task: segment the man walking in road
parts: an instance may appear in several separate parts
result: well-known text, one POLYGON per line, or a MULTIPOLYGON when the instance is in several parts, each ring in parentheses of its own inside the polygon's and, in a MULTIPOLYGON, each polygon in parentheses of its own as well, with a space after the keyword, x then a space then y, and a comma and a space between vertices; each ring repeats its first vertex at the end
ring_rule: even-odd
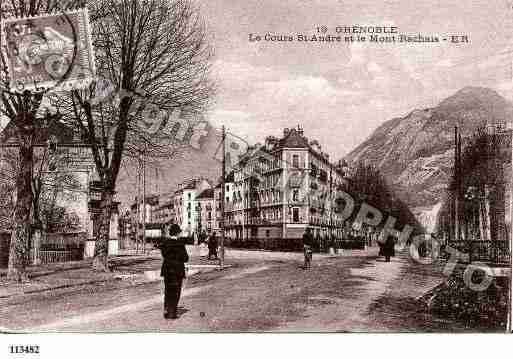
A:
POLYGON ((161 275, 164 279, 165 290, 164 299, 164 318, 169 319, 174 319, 178 318, 177 308, 181 294, 182 284, 185 274, 185 267, 184 263, 189 259, 184 243, 177 238, 181 231, 180 227, 176 224, 172 224, 169 229, 169 237, 163 239, 159 246, 161 250, 163 261, 161 271, 161 275))
POLYGON ((218 259, 217 252, 218 243, 217 240, 215 232, 213 232, 209 238, 208 241, 208 259, 210 260, 212 255, 216 259, 218 259))
POLYGON ((313 236, 311 232, 310 228, 307 228, 303 236, 304 260, 304 269, 310 269, 311 267, 312 256, 313 236))
POLYGON ((388 236, 385 240, 384 242, 377 241, 380 247, 379 254, 377 255, 384 256, 386 262, 390 262, 390 258, 394 256, 395 256, 395 240, 390 236, 388 236))

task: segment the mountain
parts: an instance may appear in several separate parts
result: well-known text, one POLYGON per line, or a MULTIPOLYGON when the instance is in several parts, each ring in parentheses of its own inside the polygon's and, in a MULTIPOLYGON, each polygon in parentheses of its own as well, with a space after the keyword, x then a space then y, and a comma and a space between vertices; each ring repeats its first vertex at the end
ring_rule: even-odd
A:
POLYGON ((465 147, 465 140, 480 127, 489 124, 506 124, 513 116, 513 106, 496 92, 488 88, 474 87, 466 87, 444 100, 436 107, 413 111, 404 117, 391 119, 382 125, 365 141, 344 158, 349 162, 365 161, 378 167, 396 193, 413 211, 422 222, 434 216, 431 210, 441 201, 453 171, 454 155, 454 127, 459 126, 465 147))

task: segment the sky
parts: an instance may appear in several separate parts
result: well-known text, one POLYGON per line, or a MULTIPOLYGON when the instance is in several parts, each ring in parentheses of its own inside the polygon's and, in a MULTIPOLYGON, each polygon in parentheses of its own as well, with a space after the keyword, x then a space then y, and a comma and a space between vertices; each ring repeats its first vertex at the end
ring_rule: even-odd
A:
POLYGON ((332 157, 341 158, 367 138, 380 124, 395 117, 403 116, 415 109, 435 106, 444 99, 465 86, 482 86, 492 88, 508 99, 513 99, 512 70, 513 0, 487 0, 459 1, 447 0, 354 1, 322 0, 216 0, 200 3, 215 53, 213 68, 218 87, 216 100, 209 113, 209 120, 216 126, 225 125, 229 130, 253 143, 263 141, 267 135, 281 136, 283 127, 303 126, 306 137, 318 140, 332 157), (399 44, 345 43, 335 45, 294 43, 249 42, 249 34, 313 34, 316 27, 323 25, 333 30, 338 25, 380 25, 397 26, 401 33, 445 36, 453 34, 468 35, 470 42, 466 44, 431 43, 399 44))
POLYGON ((216 127, 224 125, 233 133, 251 143, 262 142, 267 135, 281 136, 284 127, 302 126, 307 137, 318 140, 333 158, 340 158, 360 144, 382 123, 395 117, 403 116, 415 109, 435 106, 444 99, 465 86, 482 86, 492 88, 508 99, 513 99, 513 42, 513 0, 399 0, 395 1, 343 0, 192 0, 197 2, 205 22, 215 55, 213 59, 213 74, 218 86, 217 96, 208 114, 209 121, 216 127), (331 31, 338 25, 382 25, 397 26, 400 33, 434 35, 467 34, 471 43, 458 45, 425 43, 403 44, 342 43, 336 45, 293 43, 249 42, 249 34, 313 34, 316 26, 326 25, 331 31))

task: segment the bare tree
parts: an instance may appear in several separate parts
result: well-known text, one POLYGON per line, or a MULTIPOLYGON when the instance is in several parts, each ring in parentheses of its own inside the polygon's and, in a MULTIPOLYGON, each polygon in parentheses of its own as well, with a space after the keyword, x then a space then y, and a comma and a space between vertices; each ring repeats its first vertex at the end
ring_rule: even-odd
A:
MULTIPOLYGON (((16 201, 14 211, 14 227, 12 232, 9 258, 8 279, 16 281, 21 281, 27 278, 25 269, 28 263, 28 251, 32 233, 33 205, 32 177, 34 165, 34 147, 36 143, 37 133, 41 125, 41 118, 38 113, 44 97, 44 93, 26 90, 21 93, 11 91, 8 73, 8 57, 13 55, 2 51, 0 58, 0 115, 5 116, 9 119, 18 142, 18 152, 19 164, 15 181, 16 193, 16 201)), ((2 22, 9 17, 23 18, 63 10, 64 8, 59 0, 10 0, 2 2, 0 17, 2 22)), ((72 8, 80 5, 84 1, 67 1, 65 7, 72 8)))
MULTIPOLYGON (((63 225, 63 215, 71 215, 65 211, 59 216, 56 211, 60 209, 59 202, 64 201, 70 201, 75 200, 73 194, 83 190, 74 172, 68 170, 72 165, 72 158, 64 153, 54 152, 47 147, 42 146, 33 149, 33 165, 31 181, 32 185, 31 230, 31 237, 32 241, 28 244, 28 248, 34 248, 39 243, 34 237, 54 227, 63 225)), ((0 153, 0 216, 5 218, 4 222, 14 224, 12 218, 16 203, 15 192, 15 185, 20 162, 16 148, 1 148, 0 153)))
POLYGON ((480 127, 467 139, 461 155, 460 172, 459 177, 455 167, 454 172, 445 195, 444 202, 438 216, 437 223, 438 230, 448 238, 453 239, 456 221, 460 222, 462 238, 466 240, 498 240, 507 237, 507 229, 505 221, 505 201, 506 179, 504 171, 504 165, 511 160, 511 154, 508 147, 511 142, 511 135, 499 132, 492 128, 480 127), (457 204, 459 211, 454 211, 457 204), (458 218, 454 217, 458 212, 458 218), (454 200, 458 197, 459 201, 454 200))
POLYGON ((422 232, 421 226, 410 210, 395 194, 393 189, 386 181, 384 177, 378 169, 372 165, 364 162, 359 162, 354 165, 354 169, 349 177, 346 190, 352 195, 357 204, 366 203, 378 208, 383 213, 392 216, 397 219, 400 224, 405 225, 407 224, 414 227, 415 231, 422 232))
POLYGON ((205 27, 200 18, 198 9, 188 0, 108 0, 89 2, 97 71, 97 80, 88 89, 72 91, 71 96, 59 96, 53 102, 66 119, 75 126, 90 143, 98 177, 102 187, 100 225, 96 240, 93 268, 97 270, 108 271, 107 249, 112 205, 118 176, 123 159, 128 156, 152 158, 160 156, 172 156, 181 144, 175 136, 180 129, 167 124, 179 110, 182 118, 192 121, 205 110, 213 91, 213 86, 209 79, 211 52, 205 27), (105 83, 112 87, 107 96, 102 88, 105 83))

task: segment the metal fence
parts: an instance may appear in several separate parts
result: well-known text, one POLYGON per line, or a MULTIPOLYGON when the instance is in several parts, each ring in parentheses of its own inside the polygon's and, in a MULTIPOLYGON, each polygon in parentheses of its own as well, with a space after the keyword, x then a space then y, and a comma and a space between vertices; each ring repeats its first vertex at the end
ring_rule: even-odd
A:
POLYGON ((302 240, 294 238, 295 239, 271 238, 245 238, 244 240, 240 239, 226 238, 225 241, 225 245, 232 248, 249 249, 258 249, 276 251, 282 251, 286 252, 297 251, 302 251, 303 247, 302 240))
MULTIPOLYGON (((225 245, 232 248, 249 249, 259 249, 275 251, 281 251, 288 252, 295 251, 299 252, 303 251, 303 242, 302 238, 252 238, 238 239, 226 238, 225 245)), ((329 253, 330 248, 339 249, 365 249, 365 242, 359 239, 333 240, 326 238, 319 238, 314 240, 313 249, 314 253, 329 253)))
POLYGON ((59 250, 46 250, 40 251, 40 258, 41 264, 55 263, 60 262, 79 261, 83 259, 84 255, 84 245, 82 244, 75 248, 59 250))
MULTIPOLYGON (((37 254, 34 246, 31 247, 30 254, 31 261, 34 263, 44 264, 60 262, 77 261, 84 259, 85 233, 53 233, 43 235, 37 254)), ((8 264, 10 240, 10 232, 4 231, 0 233, 0 268, 6 268, 8 264)))
POLYGON ((78 261, 84 259, 84 250, 86 237, 86 233, 51 233, 43 236, 39 251, 39 259, 41 264, 54 263, 59 262, 78 261))
MULTIPOLYGON (((449 241, 447 245, 448 246, 460 252, 469 255, 469 262, 473 262, 477 261, 488 262, 496 264, 509 264, 511 260, 511 250, 509 241, 502 240, 498 241, 488 240, 476 240, 470 241, 449 241)), ((445 256, 449 258, 450 254, 445 250, 445 256)))

